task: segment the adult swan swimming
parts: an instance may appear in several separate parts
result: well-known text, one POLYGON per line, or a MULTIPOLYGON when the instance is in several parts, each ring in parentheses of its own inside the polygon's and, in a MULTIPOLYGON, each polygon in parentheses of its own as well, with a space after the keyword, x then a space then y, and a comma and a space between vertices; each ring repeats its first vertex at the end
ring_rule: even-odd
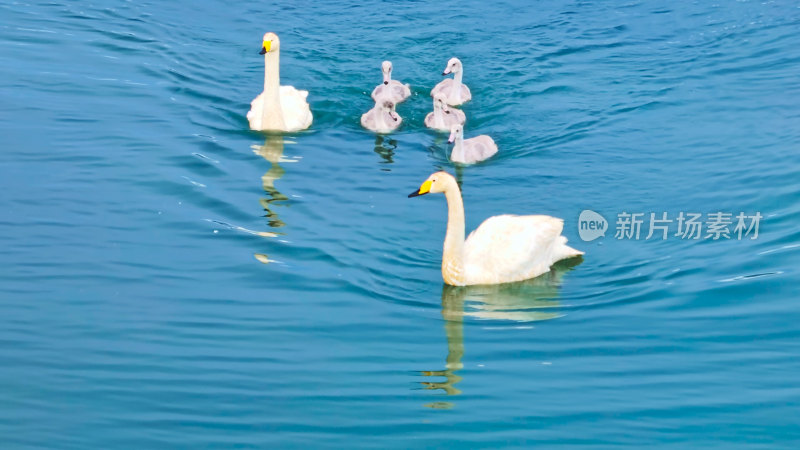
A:
POLYGON ((445 193, 448 209, 448 220, 442 259, 442 275, 445 283, 454 286, 496 284, 520 281, 538 276, 549 271, 551 265, 560 260, 584 254, 566 245, 567 239, 561 235, 564 220, 544 215, 502 215, 491 217, 485 221, 464 240, 465 221, 462 197, 456 179, 446 172, 435 172, 420 187, 408 196, 413 197, 431 193, 445 193))
POLYGON ((265 67, 264 91, 251 102, 251 110, 246 114, 251 129, 261 131, 284 131, 289 132, 302 130, 307 128, 311 125, 313 117, 306 99, 309 91, 299 90, 291 86, 280 86, 279 70, 280 66, 280 40, 276 34, 269 32, 264 35, 262 47, 260 54, 264 55, 265 67))

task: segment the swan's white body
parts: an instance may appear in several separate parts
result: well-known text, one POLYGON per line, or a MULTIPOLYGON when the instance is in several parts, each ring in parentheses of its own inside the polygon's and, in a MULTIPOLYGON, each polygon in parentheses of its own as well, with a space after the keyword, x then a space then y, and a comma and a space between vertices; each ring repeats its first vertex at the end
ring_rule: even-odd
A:
POLYGON ((498 148, 492 138, 486 135, 482 135, 467 139, 463 139, 463 125, 456 124, 452 126, 449 142, 454 144, 450 157, 451 161, 466 164, 471 164, 485 160, 497 153, 498 148))
POLYGON ((265 93, 260 94, 251 103, 251 109, 247 115, 251 129, 261 131, 284 131, 289 132, 307 129, 311 125, 313 117, 306 99, 309 91, 298 90, 292 86, 279 86, 277 102, 274 98, 265 98, 265 93))
POLYGON ((446 79, 437 84, 431 91, 431 96, 434 97, 440 93, 444 94, 448 105, 457 106, 471 100, 471 94, 470 90, 466 85, 462 83, 463 75, 463 67, 461 61, 456 58, 451 58, 442 75, 453 73, 455 78, 450 79, 446 79))
POLYGON ((427 115, 424 121, 425 125, 429 128, 435 129, 439 131, 451 131, 452 125, 464 125, 466 118, 464 112, 458 109, 452 109, 447 106, 445 94, 439 93, 434 97, 433 104, 433 111, 427 115))
POLYGON ((391 61, 384 61, 382 64, 383 82, 374 88, 371 95, 372 99, 377 102, 380 100, 385 99, 389 100, 396 104, 406 100, 411 94, 410 87, 407 83, 405 85, 398 81, 391 79, 392 65, 391 61))
POLYGON ((280 66, 280 43, 275 33, 267 33, 264 37, 264 45, 265 70, 264 91, 251 102, 251 110, 246 114, 251 129, 261 131, 284 131, 289 132, 302 130, 307 128, 311 125, 313 118, 307 99, 308 91, 296 89, 292 86, 280 86, 279 70, 280 66))
POLYGON ((361 116, 361 125, 365 128, 378 133, 388 133, 393 131, 401 125, 403 119, 396 113, 394 103, 388 100, 381 100, 375 104, 375 106, 366 113, 361 116))
POLYGON ((464 240, 465 228, 463 202, 456 180, 445 172, 438 172, 431 175, 420 188, 409 196, 423 195, 429 192, 440 192, 445 194, 448 207, 448 220, 442 259, 442 275, 446 284, 457 286, 506 283, 525 280, 548 272, 553 264, 560 260, 584 254, 566 245, 567 239, 561 235, 564 222, 560 219, 543 215, 530 215, 526 216, 508 215, 495 216, 486 220, 464 240))

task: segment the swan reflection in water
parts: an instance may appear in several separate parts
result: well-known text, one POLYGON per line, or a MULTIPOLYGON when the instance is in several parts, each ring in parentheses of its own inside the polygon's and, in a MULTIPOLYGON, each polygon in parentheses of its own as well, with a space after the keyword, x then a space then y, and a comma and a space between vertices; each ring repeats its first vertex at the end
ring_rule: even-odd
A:
POLYGON ((464 169, 466 165, 459 163, 451 162, 450 157, 452 146, 448 141, 446 134, 436 133, 431 144, 427 147, 430 155, 441 162, 434 165, 435 170, 448 171, 452 170, 458 186, 462 193, 464 192, 463 182, 464 178, 464 169))
MULTIPOLYGON (((443 391, 446 396, 462 394, 456 386, 463 378, 456 373, 463 368, 462 359, 464 355, 464 317, 471 317, 481 320, 500 320, 526 323, 547 320, 559 317, 559 289, 564 275, 581 262, 581 257, 557 262, 549 272, 536 278, 519 282, 496 285, 458 286, 443 285, 441 297, 441 312, 444 323, 448 351, 443 370, 421 371, 422 376, 444 378, 441 380, 420 382, 424 389, 443 391)), ((453 407, 453 403, 445 401, 437 401, 424 406, 439 409, 448 409, 453 407)))
MULTIPOLYGON (((383 160, 381 163, 386 164, 392 164, 395 151, 397 148, 397 141, 382 135, 377 135, 376 138, 374 148, 374 152, 378 154, 383 160)), ((384 167, 383 171, 389 171, 390 169, 384 167)))
POLYGON ((268 194, 268 197, 263 198, 259 201, 266 212, 265 217, 267 217, 269 226, 275 228, 283 227, 285 223, 281 221, 274 209, 275 206, 283 206, 290 199, 275 188, 275 182, 283 176, 285 171, 278 163, 285 163, 296 162, 296 160, 290 159, 283 156, 285 142, 283 136, 279 134, 269 134, 266 139, 264 145, 260 146, 256 145, 252 146, 253 151, 271 163, 270 169, 262 176, 262 182, 264 191, 268 194))

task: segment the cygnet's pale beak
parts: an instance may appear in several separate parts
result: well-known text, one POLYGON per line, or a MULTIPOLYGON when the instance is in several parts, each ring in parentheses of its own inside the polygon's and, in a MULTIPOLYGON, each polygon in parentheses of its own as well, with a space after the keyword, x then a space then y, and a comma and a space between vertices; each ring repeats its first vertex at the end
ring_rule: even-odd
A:
POLYGON ((389 101, 387 101, 383 103, 383 107, 386 109, 386 113, 395 121, 398 121, 398 116, 394 109, 395 104, 389 101))
POLYGON ((263 55, 270 51, 271 45, 271 41, 263 41, 262 48, 260 52, 258 53, 261 55, 263 55))
POLYGON ((424 195, 430 192, 431 184, 433 183, 429 180, 426 180, 420 187, 419 189, 414 191, 410 194, 407 196, 410 198, 418 196, 424 195))
POLYGON ((445 102, 442 102, 441 105, 442 105, 441 107, 442 111, 446 113, 446 114, 450 114, 451 113, 449 108, 445 102))
POLYGON ((454 128, 452 131, 451 129, 451 133, 448 139, 448 143, 450 144, 454 143, 455 138, 456 136, 456 132, 454 128))
POLYGON ((442 73, 442 76, 445 76, 451 73, 451 70, 449 66, 448 65, 442 73))

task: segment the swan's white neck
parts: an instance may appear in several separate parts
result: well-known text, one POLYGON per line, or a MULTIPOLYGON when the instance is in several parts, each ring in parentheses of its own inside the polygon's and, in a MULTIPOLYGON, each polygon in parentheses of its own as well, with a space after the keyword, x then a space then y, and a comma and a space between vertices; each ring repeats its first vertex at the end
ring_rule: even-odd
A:
POLYGON ((274 51, 265 53, 264 57, 265 61, 265 67, 264 90, 265 93, 270 93, 274 92, 277 96, 280 84, 280 78, 279 74, 280 64, 279 65, 280 53, 279 49, 274 51))
POLYGON ((378 110, 376 120, 376 125, 377 129, 385 130, 386 129, 392 129, 394 121, 389 113, 382 108, 378 110))
POLYGON ((445 192, 448 208, 448 217, 447 230, 443 248, 442 271, 442 275, 444 280, 447 284, 459 286, 464 284, 463 250, 465 235, 465 223, 463 203, 460 191, 457 184, 452 185, 445 192))
POLYGON ((455 71, 451 91, 451 96, 460 96, 461 89, 463 77, 463 70, 460 70, 456 72, 455 71))
POLYGON ((436 107, 434 107, 433 116, 434 120, 433 121, 434 126, 441 128, 445 125, 445 114, 442 108, 436 107))
POLYGON ((261 128, 266 130, 275 129, 285 129, 283 114, 280 101, 280 55, 279 50, 265 53, 265 76, 264 80, 263 105, 261 120, 261 128))
POLYGON ((463 161, 465 160, 463 140, 463 135, 459 135, 455 137, 453 150, 452 150, 450 158, 453 161, 463 161))

